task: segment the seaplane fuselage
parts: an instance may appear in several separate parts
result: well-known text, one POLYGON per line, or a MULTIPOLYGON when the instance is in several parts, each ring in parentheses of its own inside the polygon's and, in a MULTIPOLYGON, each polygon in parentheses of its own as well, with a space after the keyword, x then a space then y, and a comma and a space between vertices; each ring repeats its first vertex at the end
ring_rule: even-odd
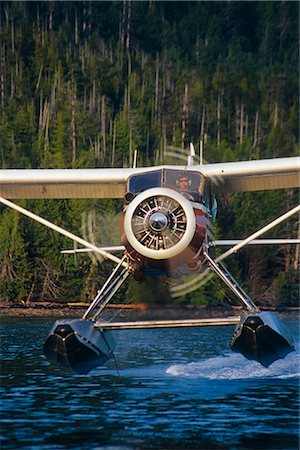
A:
POLYGON ((128 190, 125 196, 125 207, 121 225, 124 244, 132 272, 138 278, 142 272, 146 274, 176 276, 200 271, 203 264, 203 251, 206 247, 208 239, 211 234, 211 223, 216 213, 216 202, 212 196, 205 192, 204 177, 198 172, 169 169, 160 169, 155 171, 131 176, 128 181, 128 190))

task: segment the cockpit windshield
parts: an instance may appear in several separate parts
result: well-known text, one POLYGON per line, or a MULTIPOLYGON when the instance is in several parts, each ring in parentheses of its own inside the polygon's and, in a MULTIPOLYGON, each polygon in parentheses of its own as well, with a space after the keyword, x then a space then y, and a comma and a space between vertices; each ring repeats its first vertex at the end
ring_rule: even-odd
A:
POLYGON ((183 170, 183 171, 172 169, 159 169, 159 170, 141 174, 133 175, 129 178, 128 185, 128 191, 136 195, 148 189, 156 187, 164 187, 176 190, 180 192, 187 192, 199 196, 202 194, 203 182, 202 176, 197 172, 183 170))
POLYGON ((146 173, 136 175, 132 175, 129 179, 128 186, 128 191, 134 193, 132 194, 137 194, 142 192, 148 189, 161 186, 162 175, 161 170, 157 170, 159 171, 153 171, 146 173))

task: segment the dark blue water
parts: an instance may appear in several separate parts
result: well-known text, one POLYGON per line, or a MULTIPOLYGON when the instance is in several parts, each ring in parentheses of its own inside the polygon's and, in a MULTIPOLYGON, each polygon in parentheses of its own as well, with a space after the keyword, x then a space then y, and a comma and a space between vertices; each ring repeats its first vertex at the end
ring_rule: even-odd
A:
MULTIPOLYGON (((117 335, 119 342, 116 353, 119 370, 118 376, 112 360, 105 368, 94 370, 87 376, 65 372, 49 363, 42 355, 42 344, 55 320, 36 318, 3 318, 1 325, 1 352, 2 356, 1 379, 1 449, 92 449, 115 450, 146 449, 258 449, 287 450, 298 449, 299 405, 299 344, 296 351, 267 369, 230 351, 228 344, 233 328, 225 327, 174 330, 143 330, 119 331, 117 335)), ((299 336, 297 319, 289 319, 285 323, 299 336)))

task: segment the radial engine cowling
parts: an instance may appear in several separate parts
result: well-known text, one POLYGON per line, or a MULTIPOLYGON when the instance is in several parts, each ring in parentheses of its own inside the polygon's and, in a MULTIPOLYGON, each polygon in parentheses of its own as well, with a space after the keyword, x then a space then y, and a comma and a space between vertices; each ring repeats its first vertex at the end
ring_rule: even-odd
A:
POLYGON ((133 250, 145 260, 169 260, 185 253, 195 236, 196 228, 196 220, 194 211, 191 202, 178 192, 167 188, 153 188, 145 191, 136 196, 127 207, 124 220, 125 245, 131 253, 133 250))

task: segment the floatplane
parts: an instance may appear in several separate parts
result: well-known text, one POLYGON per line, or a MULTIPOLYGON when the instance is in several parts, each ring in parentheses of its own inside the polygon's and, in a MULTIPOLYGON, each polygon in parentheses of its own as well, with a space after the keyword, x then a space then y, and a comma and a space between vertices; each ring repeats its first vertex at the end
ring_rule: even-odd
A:
MULTIPOLYGON (((44 353, 50 360, 70 368, 79 373, 87 373, 94 368, 102 365, 113 356, 116 344, 113 330, 141 328, 192 327, 222 325, 236 325, 230 341, 231 349, 267 367, 294 350, 293 339, 283 322, 274 312, 261 311, 224 265, 223 260, 248 245, 269 244, 300 244, 300 239, 257 239, 263 234, 285 220, 299 212, 300 206, 296 206, 249 236, 245 239, 232 241, 213 240, 213 222, 216 216, 217 204, 215 196, 219 193, 298 188, 300 177, 300 157, 295 157, 208 164, 203 162, 201 149, 200 160, 196 161, 194 146, 191 144, 186 164, 137 168, 135 162, 132 168, 60 169, 14 169, 0 170, 0 202, 26 216, 69 238, 81 246, 77 252, 94 252, 114 262, 115 267, 88 307, 81 319, 56 321, 44 344, 44 353), (186 291, 194 288, 200 280, 206 279, 209 273, 215 273, 234 294, 238 303, 242 308, 242 313, 239 317, 183 320, 158 320, 115 322, 103 319, 103 313, 118 290, 130 275, 141 282, 147 277, 163 277, 167 280, 192 275, 191 289, 188 283, 184 283, 186 291), (83 198, 124 198, 124 209, 121 221, 122 245, 114 247, 100 247, 41 217, 11 201, 11 199, 32 199, 83 198), (216 258, 213 249, 217 246, 231 247, 216 258)), ((182 286, 174 287, 174 296, 182 294, 182 286)))

